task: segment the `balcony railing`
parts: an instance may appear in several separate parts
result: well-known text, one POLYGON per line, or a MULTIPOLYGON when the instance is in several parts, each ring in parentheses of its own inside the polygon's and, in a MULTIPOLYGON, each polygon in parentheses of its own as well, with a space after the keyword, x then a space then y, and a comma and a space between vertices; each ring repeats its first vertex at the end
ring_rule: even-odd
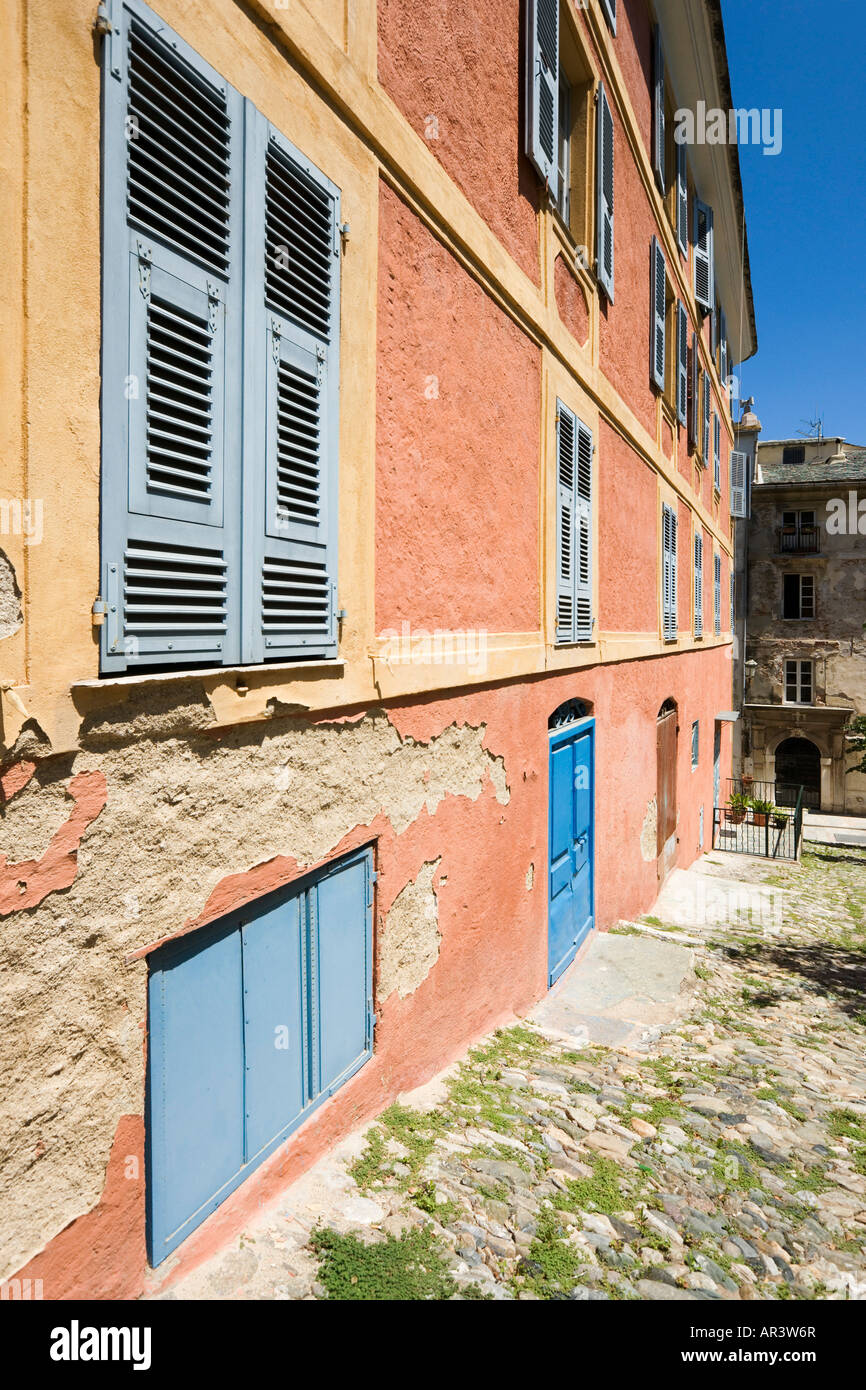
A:
POLYGON ((820 529, 816 526, 784 526, 777 529, 778 545, 778 552, 784 554, 820 554, 820 529))

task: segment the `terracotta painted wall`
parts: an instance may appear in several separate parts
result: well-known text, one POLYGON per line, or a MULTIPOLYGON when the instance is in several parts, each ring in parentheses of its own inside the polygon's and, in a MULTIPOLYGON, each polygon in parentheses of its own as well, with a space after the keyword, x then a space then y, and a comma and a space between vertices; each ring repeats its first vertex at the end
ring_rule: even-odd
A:
POLYGON ((522 6, 512 0, 473 0, 473 4, 456 4, 451 0, 378 0, 378 77, 386 91, 526 274, 537 284, 540 278, 537 222, 538 182, 523 152, 522 83, 523 61, 522 6))
MULTIPOLYGON (((654 830, 646 851, 646 831, 656 790, 655 715, 665 698, 677 700, 681 732, 678 749, 679 864, 690 864, 696 851, 698 805, 711 795, 712 717, 726 704, 730 665, 720 650, 635 662, 392 707, 387 717, 402 739, 431 747, 429 776, 437 776, 435 740, 451 727, 483 728, 483 744, 493 761, 475 796, 446 795, 402 826, 383 814, 345 834, 334 854, 373 841, 379 870, 374 921, 377 1025, 374 1057, 155 1272, 147 1272, 143 1238, 143 1180, 140 1114, 125 1114, 116 1131, 103 1195, 92 1210, 76 1218, 18 1273, 45 1282, 45 1298, 134 1297, 142 1288, 163 1286, 234 1237, 251 1215, 342 1136, 458 1055, 473 1038, 527 1008, 546 990, 547 914, 548 716, 564 700, 575 697, 591 702, 596 721, 596 919, 602 927, 649 909, 657 891, 654 830), (400 891, 434 861, 439 861, 433 883, 438 909, 439 955, 426 977, 403 998, 396 990, 382 999, 379 982, 389 914, 400 891), (689 729, 697 717, 705 730, 700 771, 691 773, 689 729)), ((274 864, 249 871, 249 897, 272 886, 283 870, 274 864)), ((88 854, 78 876, 98 888, 102 859, 88 854)), ((117 987, 135 991, 140 965, 118 977, 117 987)), ((233 901, 244 895, 243 875, 231 881, 233 901)), ((107 813, 120 790, 109 785, 107 813)))
POLYGON ((380 201, 377 396, 376 546, 376 621, 379 634, 409 621, 416 628, 522 632, 537 629, 539 617, 538 529, 540 397, 540 352, 504 314, 393 191, 382 182, 380 201))
POLYGON ((658 603, 655 579, 658 569, 657 479, 653 472, 610 425, 602 420, 599 433, 598 564, 599 582, 599 625, 604 632, 658 631, 658 603))
POLYGON ((615 270, 615 302, 612 306, 603 297, 600 315, 599 360, 601 370, 625 399, 639 420, 653 436, 656 432, 656 398, 650 382, 650 248, 656 225, 643 182, 633 161, 618 109, 612 104, 615 133, 614 177, 615 181, 614 244, 615 270))

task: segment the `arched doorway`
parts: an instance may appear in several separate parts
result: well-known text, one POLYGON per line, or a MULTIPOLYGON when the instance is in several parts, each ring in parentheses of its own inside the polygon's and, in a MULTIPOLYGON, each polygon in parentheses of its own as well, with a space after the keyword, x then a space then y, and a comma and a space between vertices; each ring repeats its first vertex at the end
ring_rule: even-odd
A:
POLYGON ((801 737, 787 738, 777 746, 775 757, 775 798, 777 805, 794 807, 801 784, 803 788, 803 805, 810 809, 819 810, 821 798, 821 774, 820 751, 812 741, 801 737))
POLYGON ((558 707, 549 717, 549 983, 553 984, 573 959, 594 924, 594 800, 595 722, 588 702, 573 699, 558 707))
POLYGON ((672 867, 676 854, 677 798, 676 777, 677 745, 678 724, 677 719, 677 707, 674 700, 667 698, 659 710, 657 718, 657 836, 658 874, 659 882, 663 881, 672 867))

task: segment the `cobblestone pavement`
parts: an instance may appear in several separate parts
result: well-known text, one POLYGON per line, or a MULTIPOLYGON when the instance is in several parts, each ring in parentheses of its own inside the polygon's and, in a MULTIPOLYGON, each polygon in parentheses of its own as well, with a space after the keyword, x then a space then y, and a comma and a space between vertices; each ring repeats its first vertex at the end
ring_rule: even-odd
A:
POLYGON ((728 1300, 866 1298, 866 857, 855 849, 814 845, 800 865, 771 866, 709 855, 706 869, 777 889, 779 909, 758 923, 734 912, 734 921, 673 927, 650 917, 650 930, 695 940, 696 987, 688 1016, 640 1051, 591 1045, 576 1051, 523 1023, 488 1037, 419 1102, 393 1107, 288 1192, 229 1249, 161 1296, 185 1298, 415 1298, 728 1300))

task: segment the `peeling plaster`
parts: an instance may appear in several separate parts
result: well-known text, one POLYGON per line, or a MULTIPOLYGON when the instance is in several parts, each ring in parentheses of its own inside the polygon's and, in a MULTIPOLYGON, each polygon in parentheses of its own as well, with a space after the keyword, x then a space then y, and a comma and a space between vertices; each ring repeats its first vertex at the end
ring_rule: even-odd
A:
POLYGON ((415 880, 409 882, 396 897, 381 926, 379 942, 378 999, 383 1002, 395 989, 402 999, 413 993, 428 976, 439 957, 440 935, 438 921, 438 904, 434 879, 442 858, 425 863, 415 880))
POLYGON ((147 691, 87 723, 86 751, 63 763, 63 777, 51 777, 51 761, 29 783, 21 770, 21 806, 0 948, 5 980, 6 1045, 0 1082, 7 1135, 0 1172, 4 1238, 0 1274, 13 1272, 70 1222, 91 1210, 99 1200, 113 1139, 122 1116, 143 1113, 142 1041, 146 1020, 146 965, 124 963, 132 953, 201 919, 207 904, 220 904, 220 886, 246 875, 248 898, 274 885, 261 866, 284 865, 284 881, 327 858, 348 840, 362 844, 366 827, 401 834, 426 814, 433 817, 445 798, 478 799, 486 788, 501 807, 511 801, 503 760, 483 747, 487 725, 451 724, 424 742, 400 733, 382 709, 347 723, 275 718, 265 726, 211 730, 209 707, 190 685, 178 706, 147 691), (79 803, 57 823, 70 772, 69 792, 79 803), (92 820, 99 783, 106 804, 92 820), (18 881, 29 885, 22 901, 18 881))
POLYGON ((4 552, 0 549, 0 639, 10 636, 21 627, 23 619, 21 604, 21 593, 13 566, 4 552))
POLYGON ((657 799, 654 795, 648 804, 640 835, 640 848, 642 859, 646 862, 651 862, 657 859, 658 855, 657 840, 657 826, 658 816, 657 799))

